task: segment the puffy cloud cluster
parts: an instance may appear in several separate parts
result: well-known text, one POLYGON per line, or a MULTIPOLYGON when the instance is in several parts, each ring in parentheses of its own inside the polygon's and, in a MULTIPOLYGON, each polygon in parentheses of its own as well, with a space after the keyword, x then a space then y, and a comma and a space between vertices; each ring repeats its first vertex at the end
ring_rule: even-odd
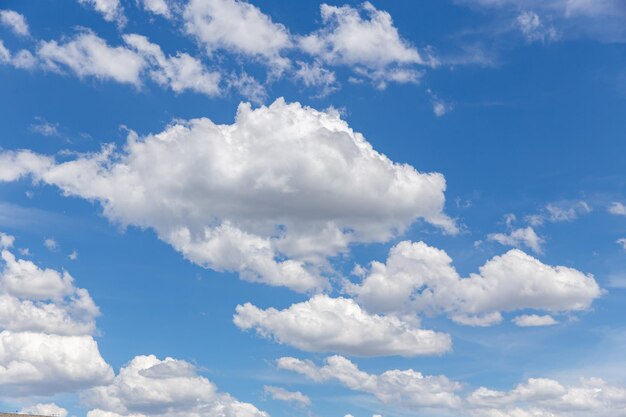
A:
POLYGON ((462 403, 461 398, 455 393, 461 389, 461 385, 443 376, 426 376, 412 369, 404 370, 390 370, 378 375, 374 374, 369 374, 361 370, 353 363, 344 357, 337 355, 326 358, 324 366, 317 366, 313 362, 290 357, 282 357, 276 362, 279 368, 296 372, 316 382, 337 381, 352 390, 372 394, 381 402, 413 409, 418 408, 442 408, 457 409, 462 403))
POLYGON ((90 31, 85 31, 78 34, 73 38, 61 43, 53 40, 41 42, 37 51, 37 56, 42 62, 44 66, 53 70, 60 71, 65 68, 71 71, 80 77, 92 77, 103 80, 111 80, 123 83, 132 84, 137 86, 141 84, 141 74, 145 67, 145 62, 141 55, 122 46, 113 47, 108 45, 106 41, 90 31))
POLYGON ((109 385, 96 387, 86 392, 83 397, 84 401, 94 409, 87 413, 87 417, 153 417, 157 416, 180 417, 268 417, 267 413, 261 411, 251 404, 239 401, 228 394, 218 392, 216 386, 206 378, 197 374, 195 368, 187 362, 170 358, 161 360, 151 354, 150 356, 137 356, 121 369, 119 373, 109 385))
POLYGON ((346 282, 345 290, 370 312, 385 313, 421 312, 426 313, 445 313, 458 323, 474 325, 492 325, 502 320, 501 312, 529 309, 557 312, 587 310, 595 298, 601 296, 601 290, 592 276, 564 266, 548 266, 519 250, 511 250, 503 255, 494 257, 479 268, 479 272, 463 279, 452 265, 452 260, 444 251, 420 242, 414 243, 405 241, 398 244, 391 249, 386 263, 373 262, 359 283, 346 282))
POLYGON ((186 90, 193 91, 210 96, 218 95, 221 91, 220 85, 221 73, 207 69, 201 61, 186 53, 178 53, 174 56, 166 56, 159 45, 150 42, 145 36, 134 34, 124 35, 125 46, 111 46, 103 39, 89 31, 83 31, 65 42, 49 41, 41 42, 37 51, 37 57, 44 67, 56 71, 68 70, 81 77, 92 77, 102 80, 110 80, 134 85, 138 87, 142 85, 145 73, 155 82, 178 93, 186 90))
POLYGON ((431 58, 425 58, 412 46, 400 36, 389 13, 376 9, 370 2, 365 2, 358 8, 347 5, 339 7, 326 4, 321 4, 321 14, 324 26, 314 33, 298 38, 299 47, 305 52, 330 65, 343 65, 351 67, 357 74, 367 77, 378 83, 381 88, 388 82, 416 82, 421 74, 415 69, 415 65, 433 65, 431 58))
POLYGON ((247 104, 240 104, 234 124, 217 125, 207 118, 173 124, 162 132, 139 139, 132 133, 124 149, 119 152, 107 147, 100 153, 80 156, 65 162, 54 162, 48 157, 34 154, 28 151, 1 153, 0 178, 8 182, 30 173, 35 180, 57 186, 66 194, 100 202, 108 219, 122 224, 153 228, 161 238, 193 262, 220 271, 237 271, 243 279, 288 287, 300 292, 327 287, 326 280, 317 273, 327 258, 346 251, 352 242, 384 242, 397 235, 420 217, 450 233, 457 232, 455 223, 443 213, 445 180, 440 173, 420 173, 409 165, 395 163, 373 149, 361 134, 355 132, 333 111, 319 111, 279 99, 270 106, 253 109, 247 104))
POLYGON ((548 416, 552 417, 581 416, 593 415, 611 417, 626 415, 626 389, 621 387, 613 386, 598 378, 582 378, 577 385, 567 386, 553 379, 539 378, 531 378, 509 391, 496 391, 482 387, 471 393, 467 398, 468 406, 472 408, 472 415, 482 417, 517 417, 548 416))
POLYGON ((100 312, 86 290, 74 286, 73 278, 66 272, 61 273, 50 269, 41 269, 31 261, 18 259, 8 250, 13 245, 13 237, 2 234, 0 238, 1 245, 2 268, 0 272, 0 390, 3 396, 41 395, 72 390, 108 382, 113 375, 111 369, 101 357, 96 342, 91 336, 95 330, 95 318, 100 312))
POLYGON ((263 310, 249 303, 237 307, 234 322, 241 330, 254 329, 262 336, 271 338, 280 343, 285 343, 306 351, 319 352, 336 352, 349 355, 368 356, 397 355, 408 356, 440 354, 451 349, 451 340, 449 335, 419 328, 416 323, 408 323, 392 315, 388 316, 369 314, 351 299, 339 298, 331 298, 325 295, 318 295, 305 302, 295 304, 282 311, 271 308, 263 310))
POLYGON ((166 0, 142 0, 142 5, 144 9, 156 15, 159 15, 169 20, 172 16, 171 10, 166 0))

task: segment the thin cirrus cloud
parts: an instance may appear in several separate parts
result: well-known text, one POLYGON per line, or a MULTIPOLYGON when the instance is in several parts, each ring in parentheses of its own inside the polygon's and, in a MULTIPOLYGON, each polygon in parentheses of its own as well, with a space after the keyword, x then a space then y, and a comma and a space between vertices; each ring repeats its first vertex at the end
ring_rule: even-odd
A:
POLYGON ((109 382, 113 376, 112 370, 101 356, 93 336, 95 329, 95 319, 99 314, 99 310, 86 290, 75 287, 73 279, 69 274, 40 268, 30 261, 17 259, 10 250, 14 240, 12 236, 0 234, 2 265, 0 272, 0 398, 36 395, 48 395, 80 389, 109 382))
POLYGON ((26 151, 0 153, 0 180, 13 181, 27 174, 39 182, 57 186, 66 194, 100 202, 107 217, 118 224, 153 228, 161 238, 194 263, 219 271, 236 271, 245 280, 286 287, 302 292, 325 288, 329 285, 319 272, 327 266, 327 258, 348 251, 352 242, 384 242, 399 234, 418 219, 423 219, 447 233, 457 233, 457 225, 444 212, 446 182, 441 174, 420 172, 408 165, 395 163, 373 149, 361 134, 355 132, 333 111, 319 111, 279 99, 270 106, 254 109, 248 104, 240 104, 234 125, 217 125, 207 118, 173 124, 161 133, 140 139, 132 133, 124 150, 118 151, 108 146, 101 153, 80 156, 67 162, 57 163, 50 157, 26 151))
POLYGON ((349 355, 364 356, 387 356, 392 355, 409 356, 443 354, 451 349, 451 339, 449 335, 419 328, 417 320, 411 324, 392 315, 386 316, 366 313, 354 300, 343 298, 334 298, 324 295, 317 295, 307 301, 295 304, 282 311, 271 308, 263 310, 249 303, 237 306, 233 322, 242 330, 255 329, 259 335, 270 338, 280 343, 288 344, 308 352, 335 352, 349 355))

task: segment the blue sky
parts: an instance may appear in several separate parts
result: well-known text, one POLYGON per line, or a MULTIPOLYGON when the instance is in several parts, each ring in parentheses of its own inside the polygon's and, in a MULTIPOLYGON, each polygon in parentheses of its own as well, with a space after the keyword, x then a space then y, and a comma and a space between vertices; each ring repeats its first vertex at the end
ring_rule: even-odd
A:
POLYGON ((79 417, 441 416, 516 417, 626 415, 626 379, 624 375, 626 271, 626 178, 624 173, 626 84, 626 6, 619 0, 486 0, 345 2, 208 0, 115 0, 17 1, 0 1, 0 313, 0 410, 79 417))

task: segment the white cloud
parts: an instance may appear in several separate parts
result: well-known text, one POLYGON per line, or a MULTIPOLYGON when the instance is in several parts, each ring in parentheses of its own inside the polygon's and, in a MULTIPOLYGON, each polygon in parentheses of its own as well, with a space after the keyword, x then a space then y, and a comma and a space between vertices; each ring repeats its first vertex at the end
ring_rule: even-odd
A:
POLYGON ((331 298, 325 295, 317 295, 307 301, 293 305, 282 311, 271 308, 263 310, 249 303, 237 306, 234 322, 241 330, 255 329, 259 335, 294 346, 302 350, 313 352, 336 352, 349 355, 368 356, 380 356, 393 355, 410 356, 440 354, 449 351, 451 347, 450 335, 422 329, 415 325, 405 322, 394 316, 372 315, 364 311, 353 300, 344 298, 331 298))
POLYGON ((151 66, 149 73, 152 79, 160 85, 169 87, 175 92, 181 92, 187 90, 195 91, 210 96, 214 96, 220 94, 220 73, 207 70, 199 60, 186 53, 179 53, 175 56, 166 57, 159 45, 150 42, 145 36, 134 34, 124 35, 124 41, 148 62, 151 66))
POLYGON ((371 78, 383 88, 387 81, 404 82, 416 82, 419 76, 416 65, 431 65, 432 63, 422 57, 418 50, 401 38, 388 12, 376 9, 370 2, 365 2, 358 9, 348 5, 340 7, 322 4, 321 11, 324 27, 308 35, 299 38, 298 43, 302 50, 330 65, 345 65, 351 67, 361 75, 371 78))
POLYGON ((616 241, 616 243, 617 243, 623 247, 625 251, 626 249, 626 238, 621 238, 616 241))
POLYGON ((242 70, 240 73, 233 73, 227 80, 229 87, 237 91, 241 96, 255 104, 263 104, 267 97, 267 92, 264 86, 256 79, 242 70))
POLYGON ((390 370, 378 375, 365 373, 349 360, 341 356, 332 356, 327 358, 324 366, 318 367, 312 362, 289 357, 278 358, 277 364, 279 368, 299 373, 316 382, 338 381, 351 390, 372 394, 383 403, 397 405, 412 409, 425 407, 434 408, 444 408, 457 409, 463 401, 454 393, 462 388, 460 384, 450 380, 444 376, 425 376, 413 369, 403 370, 390 370))
POLYGON ((443 100, 436 94, 431 90, 427 88, 427 92, 430 98, 433 109, 433 113, 438 117, 440 117, 448 113, 453 110, 453 106, 443 100))
POLYGON ((534 315, 523 315, 515 317, 513 321, 517 326, 524 327, 528 327, 549 326, 554 325, 559 323, 550 315, 534 315))
POLYGON ((609 213, 616 215, 619 215, 626 216, 626 205, 620 202, 613 202, 609 208, 608 209, 609 213))
POLYGON ((37 61, 30 51, 26 50, 21 50, 14 54, 5 47, 3 42, 4 41, 0 40, 0 64, 7 64, 11 65, 16 68, 23 69, 31 69, 35 67, 37 63, 37 61))
POLYGON ((487 240, 494 241, 506 246, 521 247, 525 247, 529 248, 536 253, 542 253, 542 247, 544 240, 539 236, 536 233, 532 227, 528 226, 529 227, 514 229, 509 234, 501 233, 494 233, 487 235, 487 240))
POLYGON ((141 0, 142 5, 144 9, 154 14, 159 15, 163 17, 168 19, 172 17, 170 9, 167 2, 164 0, 141 0))
POLYGON ((140 139, 131 133, 123 151, 116 151, 109 146, 99 153, 84 155, 63 163, 53 163, 51 159, 28 152, 0 152, 0 180, 13 181, 30 172, 35 180, 60 187, 66 195, 78 196, 101 203, 108 218, 120 224, 154 228, 159 236, 193 262, 220 271, 237 271, 243 279, 305 291, 328 286, 319 273, 327 257, 346 252, 352 242, 384 242, 401 233, 417 219, 421 218, 449 233, 457 232, 456 223, 443 213, 445 180, 440 173, 420 173, 411 166, 394 163, 373 149, 361 134, 354 132, 335 111, 319 111, 279 99, 270 106, 254 109, 248 104, 240 104, 235 122, 230 125, 217 125, 207 118, 173 124, 163 132, 140 139))
POLYGON ((573 221, 582 215, 590 213, 592 209, 590 205, 584 201, 562 201, 548 204, 538 213, 533 215, 527 216, 526 219, 532 226, 539 226, 547 222, 553 223, 573 221))
POLYGON ((77 260, 78 258, 78 252, 75 250, 73 250, 68 256, 69 259, 73 261, 77 260))
POLYGON ((317 62, 309 63, 297 61, 297 68, 294 73, 294 77, 301 82, 307 87, 314 87, 318 89, 320 97, 326 96, 339 88, 336 78, 336 74, 332 71, 325 68, 317 62))
POLYGON ((97 12, 102 15, 105 20, 109 22, 115 22, 122 27, 126 24, 127 20, 124 15, 124 11, 122 6, 119 0, 78 0, 80 4, 88 6, 92 8, 97 12))
POLYGON ((47 250, 48 249, 50 251, 57 251, 59 246, 58 243, 55 239, 51 238, 46 238, 43 243, 47 250))
POLYGON ((67 417, 69 411, 53 403, 41 404, 42 403, 23 408, 20 413, 32 415, 46 416, 63 417, 67 417))
POLYGON ((218 50, 222 50, 259 59, 269 64, 279 73, 288 67, 289 60, 281 56, 282 51, 290 47, 291 43, 289 32, 283 25, 272 22, 271 18, 260 11, 255 5, 239 0, 191 0, 187 5, 184 11, 185 27, 188 33, 196 38, 205 48, 209 56, 218 50))
POLYGON ((552 26, 546 27, 537 13, 530 11, 522 11, 517 17, 516 21, 520 30, 528 42, 537 42, 535 41, 543 42, 556 40, 558 36, 556 29, 552 26))
POLYGON ((60 135, 59 131, 59 127, 58 123, 52 123, 48 122, 42 118, 36 117, 35 122, 30 125, 30 129, 31 131, 47 137, 58 136, 60 135))
POLYGON ((33 395, 49 395, 59 392, 71 391, 105 383, 112 378, 112 370, 101 357, 96 343, 91 336, 63 336, 43 333, 23 332, 13 332, 4 330, 0 332, 0 386, 2 390, 0 395, 6 398, 33 395))
POLYGON ((47 169, 52 166, 53 162, 51 158, 39 155, 29 151, 9 152, 0 152, 0 181, 15 181, 20 179, 24 176, 34 172, 43 172, 47 169))
POLYGON ((360 283, 345 283, 345 291, 355 296, 357 301, 370 312, 383 313, 447 313, 454 321, 464 324, 487 325, 501 321, 500 313, 524 309, 546 310, 553 312, 574 311, 588 309, 595 298, 601 296, 601 290, 592 276, 564 266, 548 266, 519 250, 511 250, 503 255, 494 257, 479 268, 479 273, 470 274, 468 278, 462 278, 452 265, 452 259, 442 250, 429 246, 422 242, 414 243, 405 241, 398 244, 391 249, 386 263, 373 262, 360 283))
POLYGON ((22 14, 12 10, 0 10, 0 23, 5 26, 9 28, 12 32, 20 36, 30 36, 29 28, 25 18, 22 14))
POLYGON ((311 402, 310 398, 298 391, 289 391, 280 387, 270 386, 264 386, 264 391, 271 396, 272 399, 287 402, 294 403, 300 406, 310 406, 311 402))
POLYGON ((84 393, 84 401, 94 409, 87 413, 87 417, 152 417, 157 416, 180 417, 210 417, 214 416, 235 417, 268 417, 267 413, 261 411, 251 404, 238 401, 228 394, 218 392, 216 386, 206 378, 198 375, 194 367, 187 362, 170 358, 160 360, 153 355, 148 356, 137 356, 122 368, 111 384, 94 388, 84 393))
POLYGON ((42 269, 30 261, 18 259, 7 249, 12 246, 13 238, 0 233, 3 244, 0 278, 0 397, 44 395, 84 388, 107 382, 113 375, 112 370, 101 357, 96 343, 92 336, 95 330, 95 319, 99 314, 99 310, 86 290, 75 287, 73 278, 66 272, 60 273, 50 269, 42 269))
POLYGON ((479 417, 495 417, 499 416, 508 417, 555 417, 586 416, 590 415, 608 417, 622 416, 626 405, 626 389, 610 385, 598 378, 581 378, 578 385, 567 386, 553 379, 541 378, 531 378, 509 391, 496 391, 482 387, 471 393, 467 398, 468 406, 473 409, 472 414, 479 417))
POLYGON ((123 47, 112 47, 92 32, 87 31, 78 34, 73 38, 60 44, 55 41, 45 41, 40 43, 37 54, 47 68, 59 71, 63 68, 67 68, 80 77, 93 77, 103 80, 112 80, 137 86, 141 84, 140 76, 145 66, 145 61, 141 55, 123 47))

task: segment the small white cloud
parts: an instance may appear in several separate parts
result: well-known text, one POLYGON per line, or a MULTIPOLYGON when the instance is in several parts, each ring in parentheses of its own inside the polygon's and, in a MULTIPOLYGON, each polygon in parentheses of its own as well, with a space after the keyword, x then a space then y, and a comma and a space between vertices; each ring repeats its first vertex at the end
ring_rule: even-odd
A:
POLYGON ((30 131, 49 137, 55 136, 59 136, 59 123, 53 123, 49 122, 42 118, 36 116, 35 122, 30 125, 30 131))
POLYGON ((626 205, 620 202, 614 202, 609 206, 608 211, 610 213, 616 215, 626 216, 626 205))
POLYGON ((121 27, 125 26, 127 20, 124 14, 123 8, 119 0, 78 0, 80 4, 88 6, 92 8, 97 12, 102 15, 105 20, 109 22, 116 22, 121 27))
POLYGON ((541 20, 540 16, 536 13, 531 11, 525 11, 518 15, 516 20, 518 27, 528 42, 547 42, 556 40, 558 36, 556 29, 552 26, 546 27, 541 20))
POLYGON ((518 326, 523 327, 528 327, 551 326, 559 323, 550 315, 534 315, 523 315, 515 317, 512 321, 518 326))
POLYGON ((23 408, 20 413, 24 414, 42 416, 67 417, 69 411, 53 403, 48 403, 44 404, 40 403, 35 405, 23 408))
POLYGON ((44 241, 44 246, 50 251, 55 251, 57 250, 59 246, 57 241, 55 239, 51 238, 46 238, 44 241))
POLYGON ((621 238, 616 241, 616 243, 617 243, 623 247, 625 251, 626 249, 626 238, 621 238))
POLYGON ((185 361, 168 357, 162 360, 153 355, 137 356, 124 366, 110 384, 96 387, 83 393, 84 402, 94 408, 87 413, 87 417, 133 417, 166 416, 171 417, 210 416, 270 417, 267 413, 259 410, 252 404, 239 401, 228 393, 219 392, 215 384, 197 373, 194 366, 185 361))
POLYGON ((434 114, 438 117, 440 117, 453 110, 453 106, 443 100, 436 94, 429 89, 426 90, 430 98, 434 114))
POLYGON ((536 253, 541 253, 544 240, 539 236, 536 233, 532 227, 528 226, 529 227, 514 229, 509 234, 501 233, 492 233, 486 236, 489 241, 494 241, 506 246, 521 247, 525 247, 529 248, 536 253))
POLYGON ((581 200, 579 201, 563 201, 551 203, 548 204, 537 213, 530 215, 525 218, 528 223, 533 226, 538 226, 542 225, 546 222, 554 223, 569 222, 574 220, 583 215, 591 213, 593 210, 591 206, 586 202, 581 200))
POLYGON ((270 386, 265 385, 264 388, 265 393, 269 394, 272 399, 287 402, 294 403, 300 406, 310 406, 311 402, 310 398, 298 391, 294 391, 294 392, 286 390, 280 387, 270 386))
POLYGON ((170 9, 166 0, 141 0, 144 9, 154 14, 159 15, 167 19, 172 17, 170 9))
POLYGON ((78 259, 78 252, 75 250, 68 255, 68 258, 73 261, 78 259))
POLYGON ((23 15, 12 10, 0 10, 0 23, 5 26, 9 28, 12 32, 20 36, 30 36, 29 28, 25 18, 23 15))

